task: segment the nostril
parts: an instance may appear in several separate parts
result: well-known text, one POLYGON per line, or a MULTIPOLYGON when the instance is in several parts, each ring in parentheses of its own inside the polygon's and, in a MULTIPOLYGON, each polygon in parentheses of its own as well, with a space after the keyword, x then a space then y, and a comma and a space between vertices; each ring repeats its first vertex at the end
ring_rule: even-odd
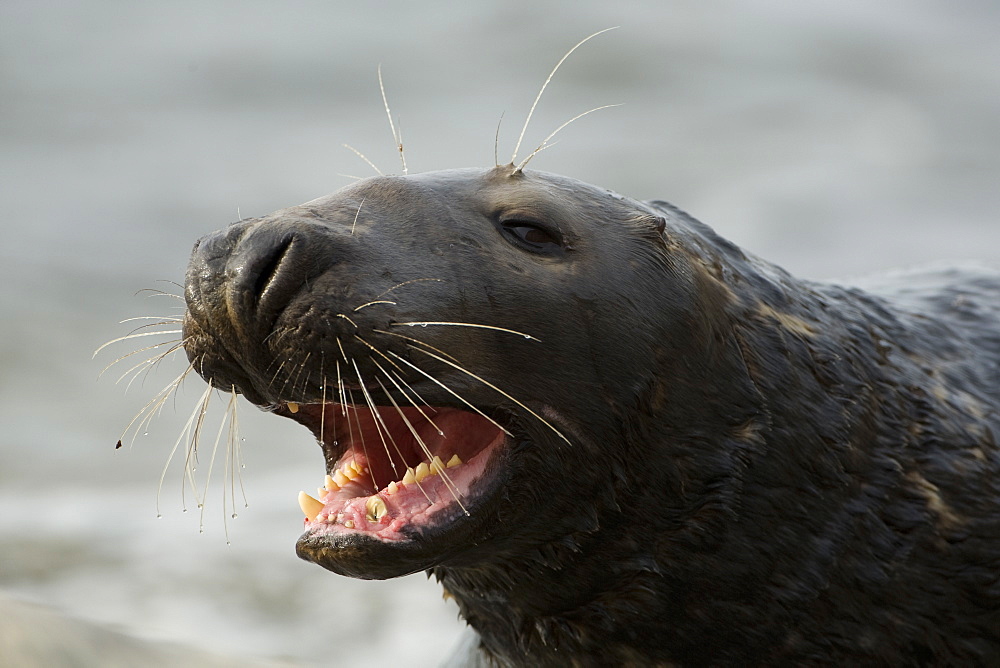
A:
POLYGON ((286 258, 294 240, 294 236, 290 235, 282 240, 273 248, 271 252, 263 261, 257 273, 256 279, 253 286, 253 295, 258 302, 263 299, 265 293, 279 271, 282 261, 286 258))

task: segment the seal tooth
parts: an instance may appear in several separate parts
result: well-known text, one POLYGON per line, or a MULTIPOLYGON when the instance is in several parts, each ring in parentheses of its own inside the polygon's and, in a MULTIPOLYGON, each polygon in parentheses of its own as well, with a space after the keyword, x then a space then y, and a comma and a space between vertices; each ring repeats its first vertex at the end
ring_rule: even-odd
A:
POLYGON ((312 497, 303 491, 299 491, 298 501, 301 509, 304 514, 310 521, 314 521, 317 516, 322 509, 324 504, 318 500, 312 497))
POLYGON ((334 472, 333 477, 334 482, 339 486, 342 487, 347 484, 351 480, 339 469, 334 472))
POLYGON ((446 466, 442 459, 439 456, 435 455, 430 463, 430 467, 432 474, 438 474, 447 467, 446 466))
POLYGON ((291 402, 287 402, 287 406, 289 411, 294 414, 298 412, 299 410, 299 405, 296 403, 291 402))
POLYGON ((415 478, 417 482, 420 482, 428 476, 430 472, 429 468, 426 462, 422 462, 415 468, 415 478))
POLYGON ((458 466, 463 463, 457 454, 454 454, 447 463, 447 468, 453 468, 458 466))
POLYGON ((366 502, 366 518, 369 521, 377 521, 387 514, 387 510, 386 504, 383 499, 376 495, 372 495, 366 502))
POLYGON ((407 467, 406 472, 403 477, 401 481, 404 484, 411 484, 416 481, 415 470, 411 467, 407 467))
POLYGON ((353 520, 348 520, 344 521, 344 526, 349 529, 353 529, 354 528, 354 524, 353 520))
POLYGON ((359 464, 353 460, 342 468, 345 474, 349 479, 354 480, 364 475, 365 469, 359 464))
POLYGON ((327 490, 332 491, 336 491, 339 487, 331 475, 327 474, 325 477, 325 485, 327 490))
POLYGON ((390 482, 386 488, 386 494, 390 495, 394 494, 398 491, 399 487, 395 481, 390 482))

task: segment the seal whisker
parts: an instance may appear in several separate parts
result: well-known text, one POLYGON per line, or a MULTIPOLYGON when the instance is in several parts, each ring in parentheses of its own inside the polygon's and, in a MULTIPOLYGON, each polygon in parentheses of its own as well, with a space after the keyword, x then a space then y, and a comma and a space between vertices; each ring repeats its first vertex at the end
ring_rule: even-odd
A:
POLYGON ((601 34, 617 28, 617 26, 601 30, 590 35, 579 42, 568 51, 558 62, 546 79, 532 104, 513 152, 511 160, 511 164, 515 164, 517 159, 517 154, 535 109, 543 93, 557 71, 566 59, 578 48, 591 39, 601 34))
MULTIPOLYGON (((181 301, 185 301, 184 297, 181 295, 154 288, 144 288, 136 291, 135 296, 144 292, 152 293, 146 296, 149 297, 159 297, 163 296, 175 298, 181 301)), ((172 280, 163 280, 162 282, 168 283, 177 287, 183 292, 184 286, 172 280)))
POLYGON ((560 125, 541 142, 531 154, 530 154, 513 170, 512 175, 522 171, 531 159, 540 152, 553 145, 548 142, 560 131, 575 121, 594 112, 604 109, 621 106, 623 105, 619 103, 599 106, 577 115, 560 125))
MULTIPOLYGON (((423 375, 449 393, 471 409, 486 419, 508 436, 511 436, 510 432, 484 413, 478 408, 469 402, 456 392, 422 369, 390 350, 389 354, 411 367, 419 373, 423 375)), ((416 351, 421 349, 413 348, 416 351)))
POLYGON ((144 332, 134 333, 113 339, 105 343, 95 350, 92 356, 93 359, 100 351, 114 343, 141 337, 150 336, 170 334, 181 334, 182 330, 169 330, 149 332, 144 332))
MULTIPOLYGON (((196 404, 194 409, 181 431, 172 448, 162 469, 156 496, 156 505, 157 517, 161 517, 160 504, 160 496, 167 472, 171 463, 179 448, 181 442, 186 440, 192 425, 198 413, 198 409, 206 402, 213 388, 210 380, 200 399, 196 404)), ((182 479, 182 507, 184 496, 184 484, 182 479)), ((187 467, 187 463, 185 463, 185 470, 187 467)), ((189 370, 194 367, 192 365, 189 370)))
POLYGON ((412 284, 420 282, 445 282, 444 279, 434 278, 421 278, 417 279, 412 279, 397 284, 381 293, 375 297, 376 301, 390 292, 399 288, 412 284))
MULTIPOLYGON (((413 399, 402 385, 404 385, 423 402, 425 406, 429 406, 411 386, 403 379, 397 376, 399 382, 392 377, 396 374, 389 372, 378 364, 376 360, 370 359, 375 364, 406 399, 437 432, 440 436, 445 437, 445 432, 433 420, 413 399)), ((467 516, 472 516, 460 500, 457 486, 451 479, 443 467, 438 471, 453 497, 467 516)), ((434 455, 414 431, 407 419, 407 424, 413 434, 417 439, 429 461, 433 462, 434 455)), ((400 414, 406 421, 405 415, 383 386, 382 387, 400 414)))
MULTIPOLYGON (((216 389, 210 382, 207 390, 203 395, 192 416, 197 415, 187 443, 184 465, 185 477, 195 497, 195 503, 200 510, 203 506, 205 500, 199 495, 198 488, 194 475, 200 462, 198 450, 201 440, 201 436, 212 394, 211 390, 216 389)), ((182 481, 182 505, 186 504, 185 493, 186 487, 182 481)), ((199 530, 203 533, 203 525, 199 530)))
POLYGON ((568 444, 572 445, 572 442, 550 423, 534 411, 521 402, 488 381, 461 366, 420 348, 413 347, 412 349, 435 358, 444 363, 460 371, 484 384, 524 409, 541 422, 568 444))
POLYGON ((395 143, 401 159, 403 174, 406 175, 408 171, 404 153, 401 132, 398 132, 392 118, 391 113, 386 94, 381 71, 381 64, 377 69, 379 85, 385 109, 395 143))
POLYGON ((346 364, 350 364, 350 361, 344 349, 339 337, 336 337, 336 341, 342 357, 346 364))
MULTIPOLYGON (((160 322, 148 323, 134 328, 128 333, 133 333, 145 328, 158 325, 175 326, 183 324, 183 313, 176 315, 153 315, 135 316, 119 320, 117 324, 123 324, 131 322, 146 320, 154 320, 160 322)), ((173 309, 180 310, 185 307, 180 306, 174 306, 173 309)))
POLYGON ((498 149, 499 139, 499 135, 500 129, 504 115, 504 112, 501 112, 500 118, 498 122, 495 134, 494 155, 495 167, 499 167, 498 149))
POLYGON ((351 232, 352 237, 355 231, 358 219, 359 219, 360 213, 365 201, 365 198, 363 198, 357 209, 354 219, 352 223, 351 232))
POLYGON ((381 356, 401 372, 404 371, 397 364, 374 346, 363 339, 359 336, 355 335, 355 338, 373 351, 381 356))
POLYGON ((378 329, 374 329, 371 331, 390 336, 392 336, 427 347, 451 359, 458 363, 457 359, 441 350, 425 342, 415 338, 396 333, 378 329))
POLYGON ((345 314, 341 313, 337 313, 336 316, 337 317, 341 318, 348 321, 351 325, 355 327, 355 329, 360 329, 356 323, 349 317, 345 314))
POLYGON ((337 375, 337 383, 340 400, 341 412, 346 417, 347 415, 346 410, 346 398, 344 388, 344 384, 341 375, 339 360, 335 360, 335 367, 337 375))
MULTIPOLYGON (((389 437, 401 460, 405 463, 405 459, 402 455, 392 436, 391 432, 385 424, 380 412, 368 392, 356 362, 352 361, 355 371, 359 380, 359 385, 368 406, 376 420, 376 430, 382 441, 389 462, 395 474, 400 475, 396 463, 393 459, 385 440, 385 436, 389 437)), ((375 482, 375 490, 378 491, 378 484, 375 482)))
POLYGON ((354 308, 352 312, 357 312, 367 307, 380 304, 397 305, 397 302, 386 300, 374 300, 376 301, 371 301, 354 308))
MULTIPOLYGON (((438 433, 443 435, 443 432, 427 413, 412 399, 399 383, 393 378, 393 374, 388 371, 383 367, 373 358, 369 358, 372 363, 382 371, 382 372, 393 384, 407 399, 412 406, 420 413, 422 417, 436 429, 438 433)), ((412 391, 414 390, 401 378, 398 379, 412 391)), ((429 406, 425 401, 424 406, 429 406)))
MULTIPOLYGON (((312 352, 310 350, 305 356, 301 363, 298 366, 298 371, 293 382, 291 376, 286 380, 286 384, 291 381, 292 392, 295 393, 295 388, 302 376, 302 373, 305 369, 312 352)), ((307 373, 305 379, 302 384, 302 393, 304 394, 308 386, 309 374, 307 373)), ((282 390, 284 392, 284 385, 282 390)))
MULTIPOLYGON (((202 501, 199 504, 199 528, 200 532, 204 532, 204 519, 205 507, 208 496, 208 492, 220 443, 224 432, 229 422, 230 414, 228 406, 224 413, 223 413, 209 459, 208 468, 204 481, 201 496, 202 501)), ((223 507, 222 505, 224 532, 228 543, 228 529, 225 514, 225 500, 226 496, 225 491, 225 476, 223 479, 223 507)))
MULTIPOLYGON (((431 407, 431 404, 424 399, 417 390, 414 389, 410 383, 409 383, 398 374, 397 375, 394 371, 393 374, 399 382, 406 386, 406 389, 413 393, 413 394, 424 406, 431 407)), ((407 395, 408 400, 417 410, 421 410, 415 401, 407 395)), ((401 391, 405 395, 407 394, 401 387, 401 391)))
MULTIPOLYGON (((282 359, 277 369, 269 381, 268 386, 273 389, 274 387, 274 383, 278 376, 282 371, 287 360, 286 359, 282 359)), ((277 361, 276 357, 271 363, 268 368, 265 372, 277 361)))
POLYGON ((245 507, 248 506, 242 480, 242 476, 238 467, 240 456, 240 442, 237 407, 238 403, 238 393, 233 385, 230 392, 230 398, 226 411, 229 416, 229 427, 227 435, 227 441, 225 469, 223 479, 222 497, 223 523, 227 544, 230 544, 226 503, 226 481, 229 480, 229 489, 232 512, 230 518, 234 519, 238 516, 236 511, 235 488, 238 480, 245 507))
MULTIPOLYGON (((350 145, 345 143, 343 146, 354 153, 371 167, 372 167, 377 174, 384 177, 384 173, 370 160, 362 153, 357 149, 350 145)), ((354 178, 359 178, 357 177, 351 177, 354 178)))
POLYGON ((540 340, 528 334, 511 329, 495 326, 473 323, 454 322, 442 321, 414 321, 410 322, 392 322, 389 326, 408 326, 412 327, 441 326, 455 326, 486 329, 519 335, 524 338, 540 342, 540 340))
POLYGON ((135 370, 132 380, 131 378, 125 388, 126 392, 137 377, 141 375, 144 371, 149 372, 154 368, 167 356, 175 352, 183 347, 183 340, 175 340, 170 342, 166 342, 162 345, 173 344, 168 350, 140 362, 129 369, 120 376, 114 383, 118 384, 127 376, 135 370))
MULTIPOLYGON (((351 443, 355 442, 354 429, 351 423, 351 417, 347 410, 349 405, 354 414, 354 418, 358 431, 358 435, 366 460, 369 460, 367 445, 365 441, 364 432, 358 416, 357 406, 354 402, 353 397, 353 392, 348 388, 347 393, 350 400, 350 404, 342 402, 344 409, 344 414, 347 421, 349 438, 351 443)), ((376 490, 378 486, 374 476, 374 472, 369 468, 369 472, 373 485, 376 490)), ((343 397, 343 385, 341 385, 341 393, 343 397)))
MULTIPOLYGON (((388 392, 381 380, 376 375, 376 380, 390 401, 412 435, 429 461, 433 462, 434 456, 431 451, 400 407, 388 392)), ((470 513, 461 500, 456 487, 443 468, 439 468, 438 472, 453 498, 466 515, 470 517, 470 513)), ((424 491, 420 485, 420 481, 414 480, 419 488, 424 491)), ((431 501, 428 494, 424 492, 424 493, 430 503, 431 501)))
POLYGON ((122 432, 117 442, 116 449, 121 447, 122 441, 126 439, 128 432, 135 426, 135 431, 130 443, 130 448, 143 425, 148 426, 149 422, 166 401, 172 392, 176 390, 186 377, 195 368, 191 362, 185 370, 163 388, 138 411, 122 432))
MULTIPOLYGON (((119 357, 104 367, 98 375, 98 378, 102 377, 105 372, 115 365, 134 355, 161 347, 167 345, 182 343, 182 339, 173 339, 167 341, 161 342, 134 350, 119 357)), ((143 364, 161 356, 158 354, 144 361, 143 364)))

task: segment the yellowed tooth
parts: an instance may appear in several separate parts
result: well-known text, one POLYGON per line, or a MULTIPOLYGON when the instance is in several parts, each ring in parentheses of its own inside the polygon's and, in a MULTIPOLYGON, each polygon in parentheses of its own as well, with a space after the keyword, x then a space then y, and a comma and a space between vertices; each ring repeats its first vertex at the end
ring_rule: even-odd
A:
POLYGON ((433 474, 438 474, 447 467, 439 456, 434 456, 430 463, 430 469, 433 474))
POLYGON ((349 464, 350 467, 360 475, 364 473, 364 469, 362 465, 358 464, 356 460, 352 460, 349 464))
POLYGON ((326 488, 322 487, 321 488, 317 488, 317 492, 318 492, 317 498, 322 501, 323 501, 325 495, 328 494, 328 490, 326 488))
POLYGON ((312 497, 303 491, 299 491, 298 501, 301 509, 304 514, 310 521, 314 521, 319 512, 323 509, 324 504, 318 500, 312 497))
POLYGON ((298 412, 299 410, 299 405, 296 403, 291 402, 287 402, 287 406, 289 411, 294 414, 298 412))
POLYGON ((360 476, 360 473, 352 466, 353 462, 350 464, 346 464, 341 467, 341 471, 349 480, 353 480, 360 476))
POLYGON ((447 468, 453 468, 458 466, 463 463, 457 454, 456 454, 451 457, 447 463, 447 468))
POLYGON ((398 490, 398 486, 396 482, 392 481, 394 482, 390 482, 386 488, 386 494, 389 495, 395 494, 398 490))
POLYGON ((369 521, 377 521, 387 514, 387 508, 383 499, 376 495, 370 497, 366 502, 366 518, 369 521))
POLYGON ((349 529, 353 529, 354 528, 354 524, 353 520, 348 520, 344 521, 344 526, 349 529))
POLYGON ((406 472, 402 478, 401 482, 405 484, 413 484, 416 480, 414 469, 410 467, 407 467, 406 472))
POLYGON ((417 482, 420 482, 428 476, 430 472, 429 468, 426 462, 422 462, 415 468, 415 478, 417 482))
POLYGON ((342 487, 347 484, 351 480, 346 476, 344 475, 342 471, 338 469, 334 472, 333 477, 334 482, 338 485, 342 487))
POLYGON ((325 483, 326 489, 331 491, 335 491, 340 488, 336 483, 331 475, 327 474, 325 477, 325 483))

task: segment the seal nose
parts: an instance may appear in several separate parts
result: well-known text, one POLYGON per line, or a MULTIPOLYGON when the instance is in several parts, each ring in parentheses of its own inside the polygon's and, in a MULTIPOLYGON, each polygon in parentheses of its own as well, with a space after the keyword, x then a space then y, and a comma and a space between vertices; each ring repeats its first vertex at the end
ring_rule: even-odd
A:
POLYGON ((318 265, 326 245, 323 235, 302 226, 277 224, 261 221, 247 221, 205 236, 197 242, 193 250, 187 273, 185 291, 189 311, 197 318, 214 322, 215 328, 239 334, 246 342, 258 340, 269 333, 277 317, 301 288, 323 268, 318 265))

